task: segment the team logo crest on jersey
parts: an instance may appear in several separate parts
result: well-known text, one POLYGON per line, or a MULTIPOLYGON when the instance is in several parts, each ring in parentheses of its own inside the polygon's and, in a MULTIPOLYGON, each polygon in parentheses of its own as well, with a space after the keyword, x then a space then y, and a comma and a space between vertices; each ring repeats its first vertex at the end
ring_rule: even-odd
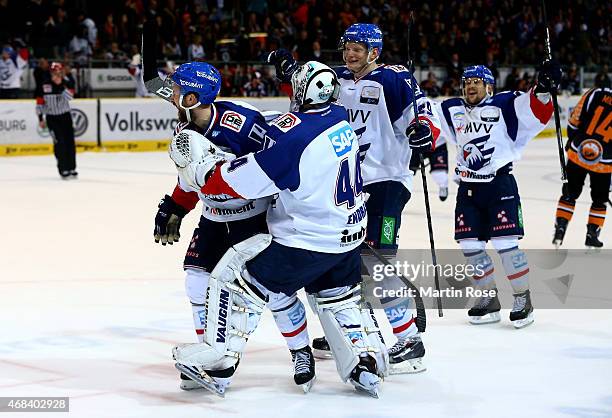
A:
POLYGON ((579 148, 579 156, 580 160, 587 164, 594 164, 598 163, 601 159, 603 154, 603 148, 600 142, 596 140, 592 139, 587 139, 580 143, 579 148))
POLYGON ((362 88, 360 96, 360 103, 376 105, 379 103, 380 95, 380 88, 375 86, 366 86, 362 88))
POLYGON ((333 148, 338 157, 342 156, 349 152, 352 148, 353 141, 356 137, 356 136, 352 128, 347 124, 338 129, 328 134, 328 137, 333 148))
POLYGON ((498 122, 500 118, 500 110, 497 108, 486 108, 484 109, 483 109, 480 115, 481 120, 485 122, 498 122))
POLYGON ((470 170, 477 171, 490 163, 490 160, 495 148, 485 149, 486 143, 490 137, 490 135, 484 135, 486 136, 478 137, 462 146, 463 158, 464 160, 470 170))
POLYGON ((272 122, 272 125, 278 127, 281 131, 285 133, 302 122, 297 116, 292 113, 287 113, 280 116, 272 122))
POLYGON ((222 116, 220 121, 220 125, 229 129, 236 132, 240 132, 246 121, 246 117, 245 116, 233 111, 226 111, 222 116))
POLYGON ((464 130, 465 126, 465 122, 464 117, 465 119, 465 113, 461 111, 453 114, 452 118, 454 122, 456 133, 460 133, 464 130))

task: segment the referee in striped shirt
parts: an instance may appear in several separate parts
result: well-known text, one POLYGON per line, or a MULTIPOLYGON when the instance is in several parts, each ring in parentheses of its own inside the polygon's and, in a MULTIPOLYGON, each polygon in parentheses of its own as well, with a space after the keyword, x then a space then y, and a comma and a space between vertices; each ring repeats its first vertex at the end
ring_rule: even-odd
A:
POLYGON ((65 72, 63 64, 54 61, 47 72, 43 73, 37 84, 35 94, 37 104, 36 109, 38 115, 40 127, 44 128, 46 124, 53 139, 54 145, 54 153, 57 160, 58 171, 62 179, 76 179, 78 175, 76 168, 76 150, 74 132, 69 101, 73 98, 75 82, 71 74, 65 72))

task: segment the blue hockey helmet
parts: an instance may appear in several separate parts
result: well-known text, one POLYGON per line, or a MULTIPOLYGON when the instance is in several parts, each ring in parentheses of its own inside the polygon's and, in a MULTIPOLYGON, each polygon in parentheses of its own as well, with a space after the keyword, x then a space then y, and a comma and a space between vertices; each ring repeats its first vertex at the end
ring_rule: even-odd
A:
POLYGON ((471 78, 478 78, 482 79, 484 83, 493 86, 495 85, 495 79, 490 69, 483 65, 476 65, 472 66, 469 66, 464 69, 461 79, 463 85, 466 79, 471 78))
POLYGON ((348 42, 364 43, 370 52, 374 48, 378 48, 378 55, 381 56, 383 45, 383 35, 381 30, 376 24, 366 23, 356 23, 348 27, 340 39, 339 45, 339 49, 344 49, 345 44, 348 42))
POLYGON ((190 62, 180 65, 170 77, 180 88, 181 102, 182 105, 182 97, 190 93, 195 93, 198 98, 198 102, 197 107, 201 104, 212 104, 220 91, 221 85, 221 76, 218 70, 213 66, 204 62, 190 62))

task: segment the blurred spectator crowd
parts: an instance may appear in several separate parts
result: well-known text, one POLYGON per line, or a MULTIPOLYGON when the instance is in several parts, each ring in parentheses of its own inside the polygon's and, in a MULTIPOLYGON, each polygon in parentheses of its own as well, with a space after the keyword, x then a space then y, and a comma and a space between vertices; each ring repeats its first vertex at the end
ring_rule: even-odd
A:
MULTIPOLYGON (((261 62, 268 51, 281 47, 292 50, 298 60, 320 59, 325 62, 341 62, 341 56, 336 49, 340 36, 349 25, 356 22, 374 22, 381 27, 385 35, 382 61, 388 63, 406 63, 408 58, 408 38, 416 67, 445 66, 448 77, 440 83, 432 72, 423 82, 425 89, 436 94, 452 94, 458 91, 459 75, 466 64, 484 63, 496 71, 498 66, 517 67, 505 80, 498 80, 498 87, 525 88, 532 82, 530 74, 519 74, 518 67, 537 65, 545 58, 543 14, 540 1, 522 0, 437 0, 425 1, 377 0, 342 1, 300 0, 97 0, 0 0, 0 44, 18 49, 28 47, 31 59, 44 57, 72 61, 77 66, 89 65, 92 58, 108 66, 125 67, 139 50, 141 24, 146 19, 154 20, 159 29, 158 55, 172 61, 205 60, 215 63, 224 74, 224 93, 254 96, 278 94, 273 78, 265 67, 236 64, 237 61, 261 62), (410 11, 414 13, 414 25, 410 25, 410 11)), ((549 3, 548 18, 554 54, 571 76, 565 82, 573 88, 572 72, 576 66, 598 70, 610 62, 612 2, 606 1, 582 0, 557 0, 549 3)))

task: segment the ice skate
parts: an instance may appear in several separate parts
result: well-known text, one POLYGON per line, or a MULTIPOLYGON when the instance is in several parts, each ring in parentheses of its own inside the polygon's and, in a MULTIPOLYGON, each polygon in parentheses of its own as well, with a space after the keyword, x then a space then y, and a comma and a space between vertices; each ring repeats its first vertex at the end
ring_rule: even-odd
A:
POLYGON ((422 360, 425 354, 425 350, 424 345, 419 334, 407 338, 399 340, 388 350, 390 369, 390 374, 419 373, 425 371, 426 367, 423 365, 422 360))
POLYGON ((312 346, 313 348, 313 354, 315 358, 320 359, 329 359, 334 358, 329 345, 325 337, 320 337, 318 338, 314 338, 312 346))
POLYGON ((199 389, 203 389, 203 387, 183 373, 180 373, 180 389, 187 391, 199 389))
POLYGON ((552 242, 557 250, 562 244, 567 228, 569 222, 563 218, 557 218, 555 225, 554 237, 552 242))
POLYGON ((381 381, 380 377, 376 373, 376 362, 372 357, 368 356, 366 357, 361 357, 359 362, 351 374, 349 380, 358 391, 362 391, 375 398, 379 397, 378 391, 381 381))
POLYGON ((587 224, 587 231, 585 241, 585 246, 589 249, 597 249, 602 248, 604 244, 598 239, 601 229, 601 228, 594 224, 587 224))
POLYGON ((533 311, 533 307, 531 303, 530 295, 530 291, 528 290, 522 293, 514 294, 514 302, 513 307, 510 313, 510 320, 515 328, 519 329, 527 326, 534 322, 533 311))
POLYGON ((448 187, 440 187, 439 190, 439 198, 441 201, 445 201, 448 197, 448 187))
POLYGON ((469 321, 471 324, 478 325, 498 322, 501 320, 500 313, 501 306, 497 296, 497 292, 495 289, 495 296, 480 297, 474 306, 468 311, 469 321))
MULTIPOLYGON (((200 386, 223 398, 225 397, 225 391, 230 383, 230 379, 222 377, 214 377, 208 374, 213 372, 203 370, 195 366, 189 366, 178 363, 176 363, 175 368, 190 379, 200 386)), ((225 371, 219 371, 222 373, 225 371)))
POLYGON ((315 380, 315 361, 310 346, 305 347, 297 350, 290 350, 294 367, 294 380, 297 385, 300 385, 305 393, 309 392, 315 380))

